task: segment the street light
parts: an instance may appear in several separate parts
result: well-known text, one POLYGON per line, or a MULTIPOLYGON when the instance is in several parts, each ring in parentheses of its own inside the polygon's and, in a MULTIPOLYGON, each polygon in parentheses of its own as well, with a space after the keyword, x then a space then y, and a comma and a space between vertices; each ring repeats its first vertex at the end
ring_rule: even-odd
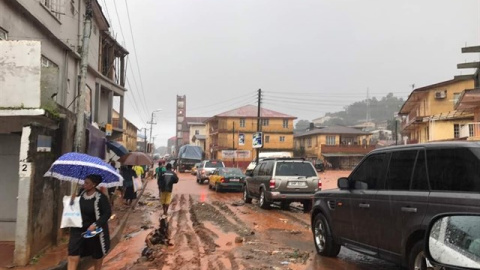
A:
POLYGON ((150 124, 150 146, 152 143, 152 125, 157 123, 153 123, 153 121, 154 113, 157 112, 162 111, 162 109, 157 109, 153 111, 152 110, 151 116, 151 120, 150 122, 146 122, 150 124))

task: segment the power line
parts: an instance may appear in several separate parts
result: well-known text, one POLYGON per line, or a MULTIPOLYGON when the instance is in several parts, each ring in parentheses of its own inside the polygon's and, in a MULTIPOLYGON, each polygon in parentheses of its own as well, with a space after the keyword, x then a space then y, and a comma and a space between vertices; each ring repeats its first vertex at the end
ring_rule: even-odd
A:
POLYGON ((127 0, 125 0, 126 9, 127 13, 128 20, 130 32, 135 55, 135 59, 140 82, 142 94, 145 104, 148 110, 148 106, 146 101, 144 89, 143 85, 143 81, 142 79, 138 61, 138 56, 136 48, 135 41, 132 28, 131 21, 129 13, 129 9, 128 7, 127 0))
MULTIPOLYGON (((143 112, 147 115, 147 120, 149 116, 150 115, 147 108, 146 103, 140 97, 139 104, 143 106, 140 107, 143 108, 143 112), (143 105, 142 103, 143 101, 143 105)), ((139 92, 141 92, 137 89, 139 89, 135 75, 133 72, 134 71, 129 72, 131 73, 136 92, 138 93, 138 96, 140 96, 139 92)), ((130 64, 129 58, 128 56, 127 58, 126 65, 128 66, 129 62, 130 64)), ((132 89, 133 91, 133 88, 132 89)))
POLYGON ((200 109, 210 107, 219 105, 217 104, 220 103, 224 103, 232 101, 235 101, 242 98, 249 97, 256 97, 257 95, 257 94, 252 92, 252 93, 243 94, 240 96, 233 97, 226 100, 216 102, 215 104, 190 108, 189 107, 189 111, 192 110, 200 109), (251 95, 248 95, 249 94, 251 95))
MULTIPOLYGON (((136 100, 135 95, 134 96, 132 92, 132 97, 134 108, 136 111, 138 115, 138 116, 145 125, 146 125, 146 121, 145 120, 142 116, 142 114, 141 114, 136 100)), ((131 89, 132 89, 129 81, 127 77, 126 80, 126 82, 130 90, 131 89)))

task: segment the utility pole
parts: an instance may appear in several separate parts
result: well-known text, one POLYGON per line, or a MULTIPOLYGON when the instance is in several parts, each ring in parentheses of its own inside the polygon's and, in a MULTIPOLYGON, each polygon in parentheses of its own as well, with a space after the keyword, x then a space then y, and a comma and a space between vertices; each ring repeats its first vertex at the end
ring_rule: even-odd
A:
POLYGON ((152 111, 151 117, 151 121, 146 123, 149 124, 150 124, 150 144, 152 144, 152 134, 153 126, 151 125, 155 124, 157 124, 153 122, 154 111, 153 113, 152 111))
MULTIPOLYGON (((257 120, 257 132, 259 132, 261 131, 260 126, 261 108, 261 89, 259 89, 258 92, 258 97, 257 120)), ((259 158, 260 148, 256 148, 256 161, 258 164, 259 158)), ((262 139, 262 144, 263 142, 263 137, 262 139)))
POLYGON ((79 90, 78 88, 79 96, 77 102, 76 123, 76 127, 74 145, 74 151, 79 152, 85 152, 85 106, 86 108, 85 95, 86 79, 87 73, 88 61, 89 45, 91 33, 92 21, 93 13, 91 0, 87 0, 86 3, 85 22, 84 20, 83 36, 81 56, 80 75, 79 90))
POLYGON ((145 153, 149 152, 147 150, 147 135, 146 131, 147 133, 147 128, 144 128, 145 143, 145 153))
POLYGON ((235 121, 233 121, 232 139, 233 144, 232 148, 234 152, 233 161, 233 165, 231 166, 235 166, 235 153, 236 155, 235 150, 235 121))

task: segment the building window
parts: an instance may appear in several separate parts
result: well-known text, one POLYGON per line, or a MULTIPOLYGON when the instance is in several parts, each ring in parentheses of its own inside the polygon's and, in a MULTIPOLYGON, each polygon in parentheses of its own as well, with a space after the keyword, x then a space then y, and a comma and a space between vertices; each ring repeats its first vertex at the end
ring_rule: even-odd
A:
POLYGON ((307 147, 310 147, 308 148, 312 147, 312 140, 313 139, 309 138, 307 140, 307 147))
POLYGON ((280 136, 279 138, 280 142, 285 142, 285 136, 280 136))
POLYGON ((453 96, 453 105, 455 106, 458 101, 460 97, 461 93, 454 93, 453 96))
POLYGON ((58 65, 57 65, 50 60, 43 56, 41 58, 41 63, 42 67, 53 67, 58 68, 58 65))
POLYGON ((335 136, 327 136, 326 139, 326 144, 329 145, 333 145, 337 144, 335 142, 335 136))
POLYGON ((0 40, 7 40, 7 31, 0 27, 0 40))
POLYGON ((454 124, 454 138, 459 138, 460 127, 459 124, 454 124))
POLYGON ((261 119, 262 126, 268 126, 269 124, 269 119, 261 119))
POLYGON ((199 130, 195 130, 195 135, 199 135, 199 130))
POLYGON ((265 143, 269 143, 270 136, 268 135, 266 135, 265 138, 265 143))
POLYGON ((240 127, 245 127, 246 125, 246 123, 245 118, 240 118, 240 127))
POLYGON ((288 128, 288 119, 284 119, 283 122, 283 128, 288 128))
POLYGON ((62 12, 63 5, 62 1, 64 0, 40 0, 40 3, 52 13, 55 17, 59 19, 62 12))

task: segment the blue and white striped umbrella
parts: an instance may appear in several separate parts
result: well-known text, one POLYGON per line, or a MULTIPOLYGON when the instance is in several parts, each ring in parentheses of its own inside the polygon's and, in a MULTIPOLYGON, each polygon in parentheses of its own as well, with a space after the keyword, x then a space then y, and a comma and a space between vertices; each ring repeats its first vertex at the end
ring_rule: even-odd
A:
POLYGON ((101 176, 103 181, 99 186, 109 187, 122 186, 123 182, 123 177, 109 164, 99 158, 88 155, 87 154, 71 152, 63 155, 55 161, 44 175, 44 177, 53 177, 61 180, 75 182, 83 184, 86 177, 91 174, 96 174, 101 176))

